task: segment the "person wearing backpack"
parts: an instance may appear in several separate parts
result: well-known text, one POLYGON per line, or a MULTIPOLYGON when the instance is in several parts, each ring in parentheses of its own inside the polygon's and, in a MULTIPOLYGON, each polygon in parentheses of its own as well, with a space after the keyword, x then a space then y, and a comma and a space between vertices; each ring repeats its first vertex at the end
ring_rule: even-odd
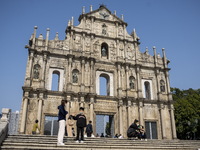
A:
POLYGON ((91 136, 93 132, 92 125, 92 121, 89 121, 89 123, 86 127, 86 131, 87 137, 91 137, 91 136))

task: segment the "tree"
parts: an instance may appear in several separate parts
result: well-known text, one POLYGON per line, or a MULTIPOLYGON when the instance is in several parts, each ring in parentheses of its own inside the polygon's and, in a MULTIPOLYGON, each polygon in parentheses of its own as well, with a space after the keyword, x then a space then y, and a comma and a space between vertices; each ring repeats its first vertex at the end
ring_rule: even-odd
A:
POLYGON ((173 94, 173 98, 175 102, 174 104, 175 112, 175 119, 177 131, 177 137, 180 139, 199 139, 200 137, 200 89, 196 90, 191 89, 191 88, 187 90, 181 90, 177 88, 171 88, 171 90, 173 94))

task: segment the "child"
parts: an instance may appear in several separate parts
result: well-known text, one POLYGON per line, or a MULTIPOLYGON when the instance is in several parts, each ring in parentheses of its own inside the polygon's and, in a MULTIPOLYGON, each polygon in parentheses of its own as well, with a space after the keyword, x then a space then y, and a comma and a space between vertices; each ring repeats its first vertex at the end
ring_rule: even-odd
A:
POLYGON ((89 121, 89 123, 86 128, 87 137, 91 137, 91 135, 93 132, 92 125, 92 121, 89 121))
POLYGON ((63 140, 65 133, 66 117, 66 116, 68 113, 65 109, 65 105, 67 102, 66 100, 62 100, 61 103, 62 104, 58 106, 59 111, 58 115, 59 129, 58 133, 57 144, 58 146, 62 146, 66 144, 63 143, 63 140))
POLYGON ((32 133, 33 135, 36 134, 36 130, 38 129, 40 133, 40 128, 38 126, 38 120, 35 120, 35 125, 34 123, 32 133))
POLYGON ((144 126, 140 125, 139 129, 140 128, 141 139, 145 139, 143 140, 147 141, 146 134, 144 128, 144 126))
POLYGON ((76 143, 83 143, 84 137, 84 127, 86 127, 86 118, 84 114, 83 115, 84 111, 84 108, 82 107, 79 108, 80 113, 78 115, 74 116, 75 115, 72 116, 74 120, 77 120, 76 124, 77 128, 77 132, 76 143), (81 132, 81 140, 79 139, 79 135, 81 132))

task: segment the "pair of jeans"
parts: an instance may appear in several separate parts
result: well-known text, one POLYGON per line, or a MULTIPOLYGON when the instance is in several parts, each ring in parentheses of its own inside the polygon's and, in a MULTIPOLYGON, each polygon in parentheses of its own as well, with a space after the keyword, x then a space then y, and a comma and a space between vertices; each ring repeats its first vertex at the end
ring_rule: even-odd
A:
POLYGON ((84 132, 84 127, 77 127, 77 135, 76 140, 79 140, 80 142, 79 136, 81 132, 81 139, 83 142, 84 138, 84 134, 83 136, 84 132))

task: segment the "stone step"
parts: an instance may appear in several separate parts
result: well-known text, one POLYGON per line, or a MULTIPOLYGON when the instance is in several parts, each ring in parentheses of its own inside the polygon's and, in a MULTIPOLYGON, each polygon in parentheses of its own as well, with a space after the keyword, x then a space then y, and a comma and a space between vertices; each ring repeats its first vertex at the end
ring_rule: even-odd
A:
POLYGON ((32 143, 28 144, 20 143, 10 143, 7 145, 8 144, 3 144, 2 149, 12 148, 17 149, 15 148, 20 148, 39 149, 52 149, 50 148, 57 149, 63 148, 66 149, 85 149, 83 150, 90 149, 124 149, 158 149, 167 149, 169 150, 174 149, 191 150, 196 150, 196 148, 194 147, 182 147, 172 146, 174 147, 166 146, 158 146, 156 145, 152 146, 146 145, 148 146, 138 145, 125 146, 121 145, 100 145, 96 144, 94 145, 88 144, 82 143, 84 144, 78 143, 80 144, 70 144, 64 143, 67 145, 63 146, 58 146, 55 144, 44 144, 32 143))
POLYGON ((200 142, 198 141, 192 141, 170 140, 150 140, 146 141, 134 140, 136 141, 125 139, 103 138, 85 138, 85 139, 84 143, 75 143, 74 138, 68 137, 64 137, 65 146, 58 146, 56 145, 57 141, 57 136, 35 135, 9 135, 5 141, 3 143, 1 147, 2 150, 6 150, 29 149, 57 149, 84 150, 102 150, 113 149, 117 150, 122 149, 120 150, 127 149, 148 150, 159 150, 157 149, 164 150, 197 150, 200 146, 200 142))

